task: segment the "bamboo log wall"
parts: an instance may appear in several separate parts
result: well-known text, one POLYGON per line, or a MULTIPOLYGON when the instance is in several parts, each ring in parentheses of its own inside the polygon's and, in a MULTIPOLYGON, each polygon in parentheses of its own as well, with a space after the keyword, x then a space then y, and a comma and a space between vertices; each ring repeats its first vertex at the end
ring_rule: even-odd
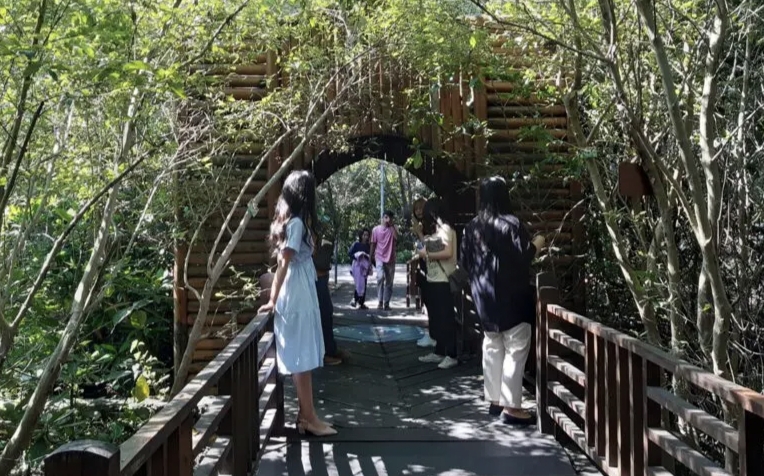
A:
MULTIPOLYGON (((566 109, 558 102, 539 99, 536 95, 515 95, 516 85, 509 81, 487 77, 472 91, 468 76, 447 82, 433 93, 432 104, 443 117, 443 126, 424 126, 415 135, 427 152, 422 168, 412 171, 446 201, 457 231, 474 216, 476 201, 475 181, 486 174, 499 173, 509 178, 514 188, 513 198, 519 216, 533 233, 544 233, 553 250, 542 263, 543 268, 554 270, 569 298, 565 301, 572 309, 583 310, 582 272, 578 256, 585 250, 584 233, 580 223, 582 190, 581 184, 554 176, 562 168, 568 150, 566 109), (488 126, 484 134, 473 134, 465 124, 476 119, 488 126), (528 128, 534 126, 553 141, 550 145, 540 142, 528 128)), ((235 333, 255 317, 256 303, 244 301, 235 291, 242 286, 233 269, 252 278, 258 276, 271 263, 266 236, 279 190, 275 188, 268 193, 267 209, 252 219, 242 241, 237 245, 215 295, 207 320, 204 338, 196 350, 192 373, 198 372, 222 349, 235 333)), ((368 61, 369 96, 360 116, 336 117, 332 120, 358 125, 358 136, 394 136, 406 139, 401 125, 405 123, 407 106, 401 90, 420 81, 415 74, 387 74, 383 63, 368 61)), ((269 89, 288 84, 289 79, 277 66, 274 53, 260 55, 254 63, 208 69, 208 74, 225 76, 224 92, 237 100, 258 101, 267 95, 269 89)), ((189 283, 200 290, 204 284, 209 248, 223 219, 223 214, 210 219, 202 241, 189 248, 189 283)), ((321 147, 311 144, 293 168, 314 168, 320 182, 344 164, 325 164, 339 159, 331 154, 321 154, 321 147)), ((252 144, 234 154, 233 160, 240 172, 231 182, 232 197, 251 171, 264 144, 252 144)), ((297 141, 291 140, 273 155, 247 191, 245 200, 254 196, 279 167, 280 161, 294 150, 297 141)), ((192 325, 200 306, 191 293, 176 288, 176 317, 186 326, 192 325)), ((364 154, 356 154, 341 159, 350 162, 365 159, 364 154)), ((387 159, 402 166, 408 157, 398 156, 387 159)), ((240 206, 234 217, 235 225, 247 209, 240 206)))

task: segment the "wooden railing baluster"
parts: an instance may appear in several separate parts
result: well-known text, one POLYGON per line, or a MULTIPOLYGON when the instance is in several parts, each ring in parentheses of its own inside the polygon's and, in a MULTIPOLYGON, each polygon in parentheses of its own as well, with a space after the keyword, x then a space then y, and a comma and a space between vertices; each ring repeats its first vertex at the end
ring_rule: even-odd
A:
POLYGON ((186 476, 193 472, 192 438, 193 430, 193 419, 190 414, 180 426, 178 429, 174 431, 168 440, 167 447, 168 476, 186 476))
POLYGON ((605 390, 607 394, 606 401, 606 423, 605 427, 606 437, 606 458, 608 466, 612 468, 618 466, 618 395, 619 391, 618 378, 618 364, 616 344, 606 341, 605 345, 606 353, 606 362, 605 360, 606 373, 605 390))
POLYGON ((630 354, 627 349, 619 346, 617 348, 618 370, 618 409, 617 414, 618 436, 617 442, 618 454, 617 464, 620 476, 629 476, 631 473, 631 460, 630 456, 632 447, 633 432, 631 424, 631 399, 632 389, 630 377, 630 354))
POLYGON ((158 450, 153 454, 150 460, 148 465, 148 469, 147 473, 151 476, 167 476, 167 456, 166 451, 167 447, 165 443, 159 450, 158 450))
POLYGON ((629 352, 630 404, 630 423, 632 435, 631 440, 630 458, 631 472, 631 476, 643 476, 645 473, 645 430, 644 409, 646 396, 645 396, 643 360, 639 355, 629 352))
POLYGON ((761 475, 764 470, 764 418, 745 409, 742 413, 739 424, 739 470, 740 476, 756 476, 761 475))
POLYGON ((233 476, 247 476, 249 469, 249 462, 250 458, 249 451, 248 433, 247 408, 252 402, 247 401, 245 390, 246 386, 243 361, 239 360, 233 364, 233 374, 234 380, 233 385, 232 406, 231 410, 233 417, 233 449, 233 476))
POLYGON ((542 273, 537 276, 537 288, 538 304, 537 308, 536 343, 537 358, 536 363, 537 367, 536 374, 536 389, 537 411, 538 428, 541 433, 550 434, 554 431, 554 424, 548 412, 548 397, 549 393, 548 386, 548 331, 549 321, 547 313, 547 305, 559 303, 559 295, 554 283, 554 279, 550 274, 542 273))
POLYGON ((607 403, 606 360, 605 340, 598 335, 595 339, 595 361, 596 365, 595 376, 595 417, 596 433, 595 448, 597 456, 605 459, 607 450, 606 439, 607 409, 608 405, 607 403))
MULTIPOLYGON (((649 439, 649 430, 652 428, 661 428, 661 408, 659 404, 646 397, 645 396, 643 406, 643 414, 644 430, 643 434, 644 460, 645 471, 649 468, 661 465, 662 461, 661 449, 649 439)), ((659 387, 661 383, 660 368, 654 363, 644 359, 643 366, 643 376, 644 388, 655 387, 659 387)))
POLYGON ((595 446, 596 442, 596 420, 597 416, 596 407, 597 402, 596 391, 597 386, 596 367, 596 337, 592 332, 586 331, 585 336, 585 408, 586 412, 585 417, 585 426, 584 431, 587 446, 591 448, 595 446))
POLYGON ((248 401, 251 402, 250 407, 249 423, 250 431, 250 453, 255 461, 260 450, 260 398, 261 390, 259 386, 259 376, 258 372, 259 364, 258 358, 260 353, 256 341, 249 348, 247 379, 248 377, 249 387, 248 391, 249 395, 248 401))
MULTIPOLYGON (((234 432, 234 421, 235 417, 233 409, 233 404, 236 400, 232 400, 232 404, 231 408, 219 424, 218 433, 221 437, 229 438, 233 438, 234 432)), ((218 394, 226 396, 232 399, 234 398, 233 383, 234 382, 233 367, 224 373, 219 382, 218 387, 218 394)), ((221 466, 221 471, 225 474, 233 474, 234 468, 234 451, 229 451, 226 456, 221 466)))

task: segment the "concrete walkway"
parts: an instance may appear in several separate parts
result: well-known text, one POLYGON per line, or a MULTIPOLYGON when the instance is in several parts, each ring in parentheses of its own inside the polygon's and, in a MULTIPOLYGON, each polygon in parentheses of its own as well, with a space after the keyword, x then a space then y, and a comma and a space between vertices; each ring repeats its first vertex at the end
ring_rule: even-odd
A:
MULTIPOLYGON (((263 476, 305 476, 309 475, 368 476, 408 475, 491 476, 574 476, 574 472, 566 454, 553 438, 536 433, 534 428, 521 428, 504 425, 487 414, 487 405, 482 398, 482 380, 480 362, 475 358, 449 370, 439 370, 435 364, 421 364, 417 358, 428 351, 417 348, 414 342, 357 342, 338 340, 340 347, 352 353, 350 360, 340 366, 323 368, 314 372, 314 385, 319 415, 333 423, 340 433, 334 437, 300 439, 291 423, 296 415, 294 392, 290 381, 286 384, 288 432, 285 438, 275 440, 262 459, 258 473, 263 476)), ((405 308, 405 268, 399 267, 396 276, 395 298, 390 312, 376 311, 375 288, 371 279, 368 302, 373 310, 359 311, 351 308, 352 287, 347 269, 340 268, 339 286, 334 294, 335 328, 365 324, 376 327, 380 335, 400 324, 423 326, 427 320, 412 308, 405 308)))

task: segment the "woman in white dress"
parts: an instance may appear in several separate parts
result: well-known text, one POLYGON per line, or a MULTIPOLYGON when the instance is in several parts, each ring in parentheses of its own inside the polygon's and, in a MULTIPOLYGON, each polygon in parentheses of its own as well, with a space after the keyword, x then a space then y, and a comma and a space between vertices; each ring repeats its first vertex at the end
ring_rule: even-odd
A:
POLYGON ((269 302, 260 308, 260 312, 275 312, 274 324, 279 372, 285 375, 292 375, 297 393, 299 408, 297 427, 301 434, 307 433, 317 436, 335 435, 337 431, 318 417, 314 406, 311 371, 321 366, 325 352, 316 287, 317 274, 312 259, 314 245, 312 236, 316 234, 316 188, 314 176, 309 171, 294 171, 287 178, 276 206, 274 221, 271 226, 270 239, 278 265, 272 285, 269 302))

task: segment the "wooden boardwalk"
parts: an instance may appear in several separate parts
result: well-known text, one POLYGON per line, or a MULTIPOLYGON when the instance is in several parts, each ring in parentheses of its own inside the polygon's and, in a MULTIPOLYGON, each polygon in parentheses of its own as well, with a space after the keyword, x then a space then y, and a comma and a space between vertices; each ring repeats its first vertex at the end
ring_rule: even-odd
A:
MULTIPOLYGON (((417 358, 428 351, 417 348, 414 342, 355 342, 339 340, 340 347, 352 353, 350 360, 341 366, 321 368, 313 375, 319 413, 340 431, 335 437, 301 439, 289 422, 286 437, 274 440, 263 456, 258 473, 263 476, 338 475, 440 475, 571 476, 575 474, 565 453, 552 437, 537 433, 533 427, 524 429, 505 425, 487 414, 487 406, 482 397, 482 379, 479 359, 471 359, 452 369, 442 370, 431 364, 421 364, 417 358)), ((398 324, 423 325, 422 316, 405 307, 402 299, 404 274, 398 271, 395 293, 399 298, 389 312, 352 310, 348 305, 351 289, 349 282, 342 283, 335 295, 335 327, 371 324, 383 332, 398 324)), ((287 382, 287 421, 293 421, 296 414, 294 393, 291 384, 287 382)))

